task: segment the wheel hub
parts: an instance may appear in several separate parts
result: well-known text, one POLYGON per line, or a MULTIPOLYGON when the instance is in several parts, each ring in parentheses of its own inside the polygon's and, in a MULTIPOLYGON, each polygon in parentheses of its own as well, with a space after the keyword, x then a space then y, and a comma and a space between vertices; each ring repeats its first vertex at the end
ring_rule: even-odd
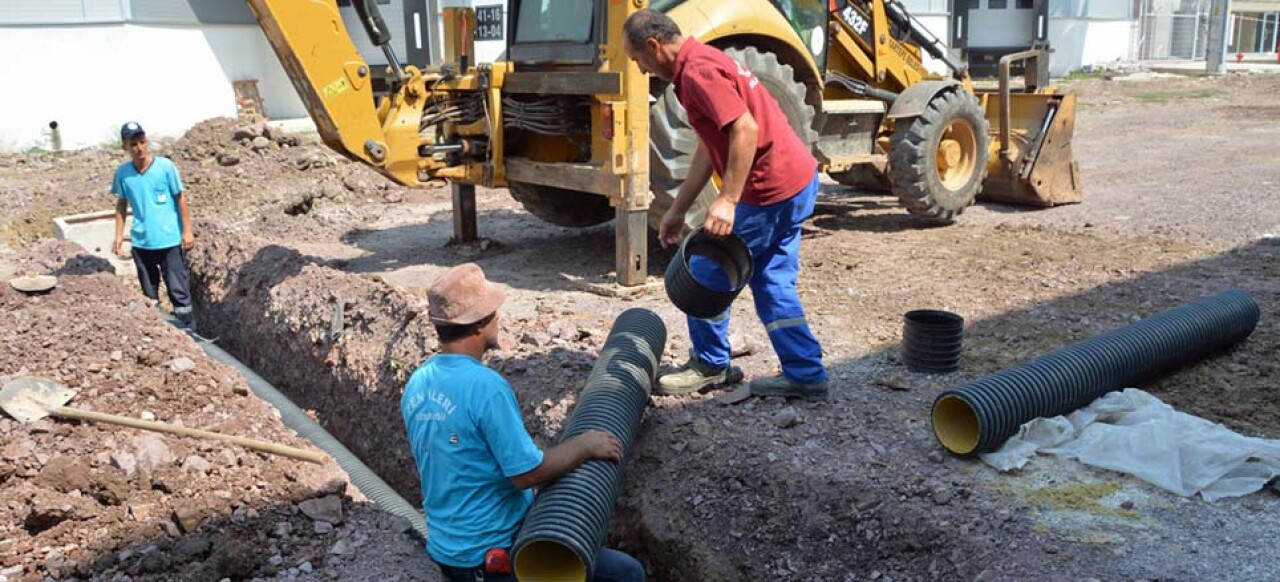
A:
POLYGON ((936 156, 938 176, 944 187, 950 190, 959 190, 966 185, 977 170, 977 137, 972 126, 963 117, 951 121, 944 130, 939 142, 936 156))

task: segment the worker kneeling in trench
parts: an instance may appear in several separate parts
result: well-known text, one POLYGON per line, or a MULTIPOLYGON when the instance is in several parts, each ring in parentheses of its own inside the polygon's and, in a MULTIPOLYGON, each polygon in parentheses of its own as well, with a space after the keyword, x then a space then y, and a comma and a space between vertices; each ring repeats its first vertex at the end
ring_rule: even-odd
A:
MULTIPOLYGON (((542 452, 526 432, 513 391, 504 377, 480 363, 484 352, 498 345, 498 312, 506 293, 486 279, 481 267, 470 263, 451 268, 428 289, 429 317, 437 331, 442 348, 411 375, 402 398, 401 409, 421 481, 428 530, 427 553, 449 579, 458 582, 514 580, 507 555, 534 498, 532 489, 555 480, 591 459, 619 462, 623 450, 620 441, 604 431, 588 431, 542 452)), ((629 554, 602 548, 594 574, 594 580, 619 581, 645 580, 644 568, 629 554)))

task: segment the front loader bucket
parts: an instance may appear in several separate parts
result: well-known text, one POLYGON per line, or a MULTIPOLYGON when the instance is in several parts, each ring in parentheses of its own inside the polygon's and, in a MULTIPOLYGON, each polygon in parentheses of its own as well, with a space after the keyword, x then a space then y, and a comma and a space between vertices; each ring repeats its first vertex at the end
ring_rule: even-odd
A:
POLYGON ((979 196, 982 200, 1045 207, 1081 202, 1082 188, 1078 163, 1074 159, 1072 145, 1075 114, 1075 95, 1049 87, 1030 93, 1013 93, 1009 95, 1009 115, 1002 120, 1002 103, 998 92, 980 93, 991 129, 987 179, 979 196))

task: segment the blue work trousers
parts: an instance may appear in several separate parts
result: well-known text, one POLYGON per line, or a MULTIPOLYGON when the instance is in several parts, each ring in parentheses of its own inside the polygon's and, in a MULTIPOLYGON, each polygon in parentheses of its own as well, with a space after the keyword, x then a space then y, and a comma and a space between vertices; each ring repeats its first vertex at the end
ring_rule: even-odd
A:
MULTIPOLYGON (((827 374, 821 360, 821 347, 808 326, 797 290, 802 225, 813 213, 819 186, 816 173, 812 182, 796 195, 785 201, 765 206, 738 204, 735 213, 734 232, 746 242, 753 256, 754 270, 750 283, 757 313, 781 362, 783 375, 794 382, 814 383, 826 380, 827 374)), ((720 369, 730 364, 730 348, 727 336, 730 308, 719 316, 709 320, 688 317, 688 323, 694 353, 703 363, 720 369)), ((709 258, 691 257, 690 272, 701 282, 714 287, 717 280, 727 284, 727 277, 709 258)))

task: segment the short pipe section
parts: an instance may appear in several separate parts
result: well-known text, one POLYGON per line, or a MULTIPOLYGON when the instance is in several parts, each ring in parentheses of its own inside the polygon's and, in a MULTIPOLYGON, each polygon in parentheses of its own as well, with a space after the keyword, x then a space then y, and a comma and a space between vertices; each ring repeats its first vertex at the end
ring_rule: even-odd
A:
POLYGON ((915 310, 904 314, 903 335, 903 360, 908 369, 914 372, 931 373, 949 373, 960 369, 963 349, 964 327, 964 318, 957 314, 939 310, 915 310))
POLYGON ((714 237, 697 228, 684 239, 668 266, 664 280, 667 295, 674 305, 689 316, 702 319, 711 319, 721 315, 749 283, 754 273, 754 266, 749 246, 738 236, 731 234, 725 237, 714 237), (704 281, 695 275, 693 263, 695 256, 714 263, 718 269, 717 278, 723 277, 724 281, 704 281))

